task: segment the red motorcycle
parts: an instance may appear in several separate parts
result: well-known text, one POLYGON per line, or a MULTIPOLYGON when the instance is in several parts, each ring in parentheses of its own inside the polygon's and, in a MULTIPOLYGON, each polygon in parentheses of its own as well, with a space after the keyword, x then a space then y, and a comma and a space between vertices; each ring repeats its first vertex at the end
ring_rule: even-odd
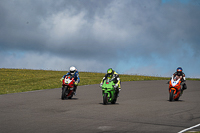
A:
POLYGON ((62 84, 62 93, 61 98, 62 100, 67 99, 71 99, 73 97, 74 93, 73 89, 75 80, 74 79, 74 78, 70 76, 67 76, 63 79, 62 84))
POLYGON ((181 82, 180 78, 175 77, 173 80, 173 77, 169 83, 169 101, 175 101, 173 100, 178 101, 181 95, 181 82))

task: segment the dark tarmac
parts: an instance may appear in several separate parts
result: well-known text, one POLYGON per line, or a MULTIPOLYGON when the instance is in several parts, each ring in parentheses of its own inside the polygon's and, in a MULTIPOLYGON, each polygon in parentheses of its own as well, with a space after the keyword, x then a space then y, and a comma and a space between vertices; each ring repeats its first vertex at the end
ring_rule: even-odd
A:
MULTIPOLYGON (((176 133, 185 129, 191 127, 200 123, 200 81, 187 81, 186 83, 188 87, 178 101, 170 102, 168 101, 169 97, 167 81, 131 81, 129 82, 122 82, 122 90, 120 93, 116 104, 103 105, 103 101, 101 89, 98 85, 78 86, 77 92, 77 96, 75 96, 71 99, 65 100, 61 100, 61 88, 12 94, 0 95, 0 133, 67 133, 71 132, 76 133, 148 133, 176 133)), ((200 130, 200 126, 192 130, 200 130)))

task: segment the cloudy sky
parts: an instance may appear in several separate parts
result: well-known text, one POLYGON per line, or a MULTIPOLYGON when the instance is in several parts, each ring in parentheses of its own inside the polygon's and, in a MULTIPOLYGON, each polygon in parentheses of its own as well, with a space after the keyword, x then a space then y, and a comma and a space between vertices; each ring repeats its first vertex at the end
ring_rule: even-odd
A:
POLYGON ((17 68, 55 70, 61 70, 68 71, 69 67, 75 65, 79 71, 98 72, 104 72, 111 67, 121 74, 132 74, 158 76, 170 76, 175 72, 177 67, 181 66, 187 77, 191 77, 200 78, 200 0, 0 0, 0 68, 17 68))

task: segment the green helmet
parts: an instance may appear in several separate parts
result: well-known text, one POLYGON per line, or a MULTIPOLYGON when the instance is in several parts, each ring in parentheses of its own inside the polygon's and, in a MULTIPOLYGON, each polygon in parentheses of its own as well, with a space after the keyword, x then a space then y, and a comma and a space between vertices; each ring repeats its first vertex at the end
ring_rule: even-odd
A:
POLYGON ((108 78, 109 76, 111 78, 112 77, 114 72, 112 68, 109 68, 107 71, 108 78))

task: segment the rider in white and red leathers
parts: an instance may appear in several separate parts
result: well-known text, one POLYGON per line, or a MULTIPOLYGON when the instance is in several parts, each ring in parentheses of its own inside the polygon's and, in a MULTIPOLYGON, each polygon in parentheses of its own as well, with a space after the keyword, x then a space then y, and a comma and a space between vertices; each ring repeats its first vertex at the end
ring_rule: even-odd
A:
POLYGON ((70 75, 70 76, 74 77, 75 82, 74 85, 74 89, 73 87, 74 91, 74 95, 76 95, 76 91, 79 81, 80 83, 79 73, 75 67, 74 66, 70 67, 70 68, 69 72, 62 77, 61 80, 62 81, 65 77, 70 75))

